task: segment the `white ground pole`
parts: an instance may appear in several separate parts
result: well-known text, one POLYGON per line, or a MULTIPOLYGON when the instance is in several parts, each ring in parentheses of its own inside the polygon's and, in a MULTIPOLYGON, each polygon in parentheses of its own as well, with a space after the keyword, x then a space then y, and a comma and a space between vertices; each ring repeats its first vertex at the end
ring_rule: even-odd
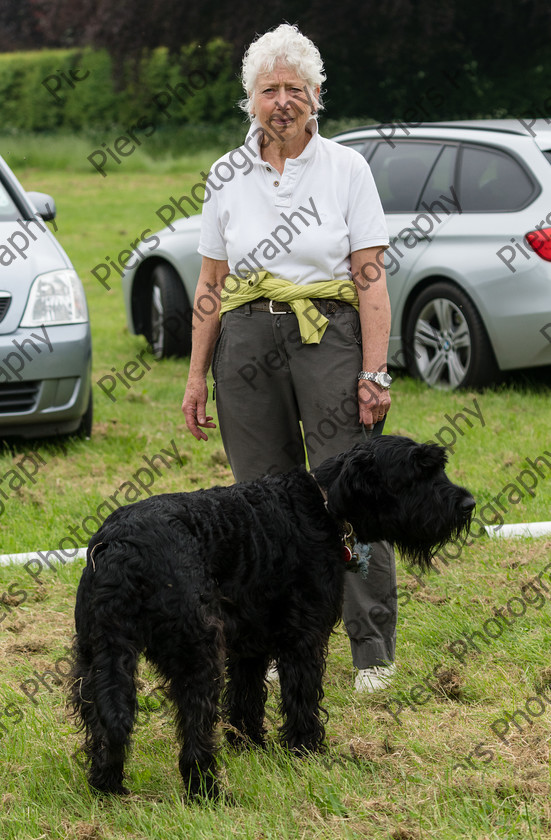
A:
POLYGON ((541 522, 508 524, 498 526, 484 526, 488 536, 498 538, 531 537, 537 537, 551 535, 551 521, 545 521, 541 522))
MULTIPOLYGON (((11 564, 22 565, 31 560, 42 562, 36 552, 30 552, 28 553, 6 554, 0 556, 0 566, 13 565, 11 564)), ((71 557, 67 557, 65 563, 78 559, 82 559, 86 557, 86 547, 84 547, 79 549, 75 555, 71 557)), ((48 555, 48 551, 40 551, 44 555, 48 555)), ((45 571, 49 566, 44 566, 45 571)))
MULTIPOLYGON (((488 536, 494 538, 537 537, 551 535, 551 521, 545 521, 541 522, 508 524, 498 526, 485 526, 485 530, 488 536)), ((27 553, 7 554, 0 555, 0 566, 14 564, 21 565, 33 559, 38 560, 36 551, 27 553)), ((86 556, 86 546, 79 549, 73 557, 67 558, 66 562, 70 562, 78 559, 84 559, 86 556)), ((49 553, 46 551, 40 551, 43 555, 49 553)))

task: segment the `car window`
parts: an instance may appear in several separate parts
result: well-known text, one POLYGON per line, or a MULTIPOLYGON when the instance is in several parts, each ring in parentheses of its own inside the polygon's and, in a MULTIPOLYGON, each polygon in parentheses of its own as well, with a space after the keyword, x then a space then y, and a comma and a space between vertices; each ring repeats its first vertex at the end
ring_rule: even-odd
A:
MULTIPOLYGON (((454 184, 455 166, 457 147, 447 146, 443 148, 430 174, 424 189, 421 201, 423 207, 430 205, 434 202, 442 199, 443 196, 450 196, 452 188, 454 184)), ((454 206, 452 202, 449 206, 448 212, 454 212, 454 206)))
POLYGON ((369 162, 385 212, 414 211, 417 207, 421 193, 428 175, 441 149, 441 145, 437 143, 403 142, 394 142, 394 148, 388 143, 384 142, 378 144, 369 162))
POLYGON ((543 150, 543 153, 549 162, 551 162, 551 150, 543 150))
POLYGON ((357 151, 361 153, 363 152, 366 144, 366 140, 359 140, 355 141, 347 142, 341 144, 349 148, 355 149, 357 151))
POLYGON ((15 204, 10 194, 4 184, 0 180, 0 222, 5 221, 15 221, 21 218, 21 211, 15 204))
POLYGON ((462 212, 475 211, 504 211, 520 209, 525 205, 534 191, 534 184, 518 162, 509 155, 496 150, 464 145, 461 156, 458 195, 462 212))

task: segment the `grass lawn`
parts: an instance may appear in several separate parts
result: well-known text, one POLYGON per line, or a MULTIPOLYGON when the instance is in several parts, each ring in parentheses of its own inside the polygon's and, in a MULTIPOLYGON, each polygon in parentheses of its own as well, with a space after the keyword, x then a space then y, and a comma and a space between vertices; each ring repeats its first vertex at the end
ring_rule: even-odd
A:
MULTIPOLYGON (((78 759, 78 737, 64 710, 62 681, 71 637, 74 597, 82 562, 65 565, 0 568, 0 736, 4 759, 0 766, 1 836, 7 840, 99 840, 191 838, 392 838, 396 840, 551 837, 549 774, 551 671, 548 662, 551 540, 499 541, 480 536, 461 551, 452 547, 435 572, 419 581, 399 565, 398 672, 391 688, 368 697, 355 696, 346 634, 339 626, 332 641, 326 680, 329 752, 299 763, 276 749, 277 689, 271 691, 269 721, 274 747, 265 754, 220 752, 223 787, 234 795, 234 803, 189 807, 182 803, 171 719, 155 688, 155 676, 144 666, 140 676, 140 716, 128 775, 132 796, 124 801, 96 800, 88 791, 78 759)), ((34 480, 3 500, 0 521, 3 553, 55 549, 153 456, 165 449, 177 454, 156 478, 153 493, 232 483, 218 431, 204 444, 186 434, 180 407, 186 379, 186 360, 151 361, 151 371, 113 404, 94 384, 95 424, 92 440, 44 441, 7 445, 0 451, 0 478, 32 448, 45 461, 34 480)), ((453 394, 431 391, 399 373, 386 431, 451 445, 449 477, 470 487, 485 523, 549 520, 551 457, 548 372, 515 376, 493 391, 453 394)), ((88 147, 79 144, 70 168, 25 166, 25 154, 8 138, 0 145, 3 156, 21 161, 14 170, 26 188, 53 193, 58 207, 57 233, 84 282, 89 302, 94 342, 94 381, 129 361, 145 347, 145 340, 128 334, 119 286, 108 292, 90 275, 91 267, 122 250, 146 228, 159 229, 154 210, 176 191, 187 192, 210 156, 112 170, 106 179, 79 164, 88 147)))

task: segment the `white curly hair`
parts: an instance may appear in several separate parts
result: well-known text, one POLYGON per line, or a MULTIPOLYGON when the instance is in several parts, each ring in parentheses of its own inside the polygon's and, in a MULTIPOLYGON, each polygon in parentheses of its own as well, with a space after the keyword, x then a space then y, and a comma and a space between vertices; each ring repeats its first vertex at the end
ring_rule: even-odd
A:
MULTIPOLYGON (((284 63, 306 81, 313 99, 315 99, 314 90, 325 81, 324 65, 318 49, 309 38, 301 33, 297 26, 285 23, 255 39, 250 45, 244 55, 241 78, 246 96, 238 105, 253 119, 253 100, 256 81, 259 74, 272 71, 278 62, 284 63)), ((323 109, 321 93, 317 98, 317 110, 323 109)))

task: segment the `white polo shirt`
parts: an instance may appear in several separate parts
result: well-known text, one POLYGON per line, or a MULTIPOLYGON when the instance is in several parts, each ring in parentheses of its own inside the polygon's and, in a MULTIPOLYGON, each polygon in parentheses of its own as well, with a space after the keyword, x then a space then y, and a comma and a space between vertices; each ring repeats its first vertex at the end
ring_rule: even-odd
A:
POLYGON ((261 158, 259 147, 262 131, 259 121, 254 119, 243 145, 221 157, 211 168, 206 184, 198 251, 202 256, 228 261, 230 272, 243 276, 249 271, 268 270, 275 276, 300 284, 326 280, 350 280, 350 255, 352 251, 375 246, 388 247, 388 234, 380 200, 369 166, 360 153, 320 136, 317 129, 317 119, 307 122, 313 136, 299 157, 286 160, 283 175, 261 158))

